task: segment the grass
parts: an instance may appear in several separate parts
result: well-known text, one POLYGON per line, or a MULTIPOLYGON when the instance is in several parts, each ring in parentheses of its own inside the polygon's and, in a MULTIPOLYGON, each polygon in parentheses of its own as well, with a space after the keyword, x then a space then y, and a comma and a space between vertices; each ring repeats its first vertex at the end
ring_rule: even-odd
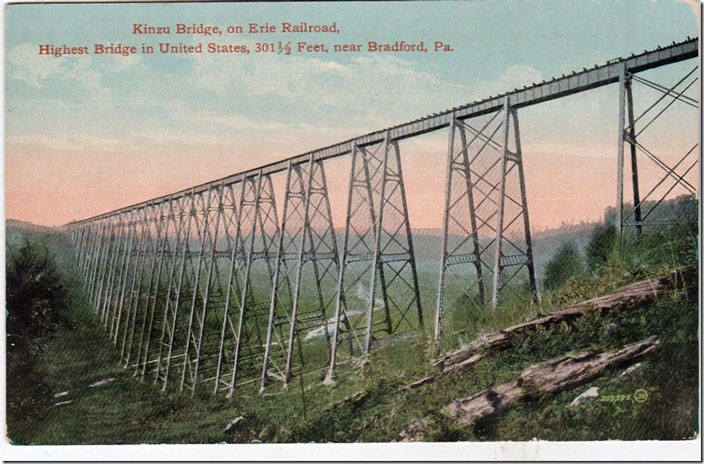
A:
MULTIPOLYGON (((631 308, 600 318, 590 314, 572 325, 564 325, 523 336, 509 349, 488 357, 472 367, 410 392, 401 387, 432 372, 430 363, 439 349, 423 334, 377 349, 366 361, 341 364, 334 387, 322 386, 323 371, 295 379, 286 392, 275 382, 260 396, 256 383, 241 387, 233 399, 199 390, 195 393, 161 392, 157 385, 133 377, 132 370, 119 367, 119 351, 110 345, 73 269, 71 251, 61 237, 48 234, 34 238, 50 245, 63 274, 71 303, 64 316, 70 322, 59 326, 43 351, 39 362, 51 397, 30 425, 32 432, 21 443, 52 444, 275 442, 388 442, 410 423, 427 416, 435 419, 425 439, 433 441, 529 440, 533 438, 556 440, 634 439, 682 439, 692 437, 696 430, 697 392, 697 291, 691 284, 650 305, 631 308), (488 418, 470 428, 451 423, 438 412, 448 402, 471 395, 493 385, 514 379, 523 368, 564 354, 592 348, 613 348, 657 334, 662 344, 628 380, 619 378, 623 368, 613 369, 578 389, 523 401, 515 409, 488 418), (603 395, 630 394, 640 388, 649 392, 648 400, 644 403, 592 401, 570 408, 572 399, 589 386, 598 386, 603 395), (224 433, 225 426, 239 415, 244 418, 231 433, 224 433), (103 379, 115 379, 101 386, 89 386, 103 379), (66 391, 70 393, 53 399, 54 394, 66 391)), ((518 298, 504 300, 496 311, 457 312, 450 317, 442 350, 454 348, 481 334, 519 323, 575 302, 611 291, 625 284, 666 272, 694 261, 691 233, 671 236, 647 236, 638 244, 627 243, 624 253, 610 253, 598 268, 587 268, 544 295, 540 304, 527 305, 518 298)))

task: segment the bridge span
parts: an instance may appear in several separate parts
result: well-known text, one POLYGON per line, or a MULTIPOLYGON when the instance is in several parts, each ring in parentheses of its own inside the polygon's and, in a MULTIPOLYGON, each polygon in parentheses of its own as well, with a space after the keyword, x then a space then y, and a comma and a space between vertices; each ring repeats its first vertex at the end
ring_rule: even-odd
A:
POLYGON ((697 39, 688 39, 477 101, 143 202, 67 224, 88 295, 125 367, 165 388, 174 384, 180 389, 206 388, 232 396, 239 385, 257 382, 262 390, 275 380, 287 386, 293 377, 316 371, 332 382, 337 364, 367 354, 387 339, 426 330, 438 341, 443 335, 443 316, 456 309, 470 311, 499 305, 502 299, 539 300, 526 191, 518 116, 519 109, 612 84, 619 85, 619 117, 618 122, 616 224, 622 231, 631 226, 639 235, 653 209, 665 198, 656 198, 657 188, 667 181, 696 197, 698 188, 684 177, 698 166, 698 143, 673 165, 643 145, 638 136, 675 103, 698 108, 699 102, 684 93, 697 82, 697 66, 671 87, 643 78, 639 73, 699 57, 697 39), (437 299, 432 311, 422 307, 417 259, 409 218, 399 141, 439 130, 448 130, 442 245, 437 272, 437 299), (326 161, 343 156, 351 158, 345 221, 341 237, 333 222, 325 171, 326 161), (638 175, 638 159, 652 163, 662 171, 661 181, 643 196, 638 175), (636 116, 633 101, 633 83, 658 91, 659 96, 643 113, 636 116), (272 179, 277 172, 286 175, 283 205, 277 205, 272 179), (624 198, 626 154, 630 155, 631 205, 624 198), (655 203, 645 211, 646 200, 655 203))

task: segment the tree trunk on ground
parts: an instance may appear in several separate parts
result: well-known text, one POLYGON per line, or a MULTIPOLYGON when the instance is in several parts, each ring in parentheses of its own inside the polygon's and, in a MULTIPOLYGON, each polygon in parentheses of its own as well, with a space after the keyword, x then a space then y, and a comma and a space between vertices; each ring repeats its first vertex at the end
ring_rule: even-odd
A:
MULTIPOLYGON (((606 369, 647 354, 656 348, 657 342, 652 338, 641 342, 625 346, 616 352, 597 351, 593 350, 574 355, 570 355, 526 368, 517 379, 482 391, 468 398, 451 402, 443 408, 443 414, 460 423, 470 425, 482 418, 513 406, 522 398, 532 393, 552 394, 576 387, 597 376, 606 369)), ((417 441, 422 438, 430 421, 428 418, 410 424, 395 441, 417 441)))
POLYGON ((482 359, 488 351, 496 351, 509 346, 511 341, 520 335, 542 328, 557 325, 563 322, 571 322, 583 316, 586 311, 599 311, 601 315, 623 308, 650 303, 662 295, 670 292, 676 288, 678 282, 696 282, 697 273, 696 267, 689 267, 667 275, 634 283, 609 294, 588 300, 537 319, 484 335, 468 345, 454 352, 435 360, 434 365, 438 367, 441 373, 448 373, 471 365, 482 359))

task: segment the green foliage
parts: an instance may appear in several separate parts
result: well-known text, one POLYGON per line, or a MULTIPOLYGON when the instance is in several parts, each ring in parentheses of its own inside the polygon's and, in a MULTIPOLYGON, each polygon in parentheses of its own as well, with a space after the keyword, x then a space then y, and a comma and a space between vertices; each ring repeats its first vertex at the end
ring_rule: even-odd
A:
MULTIPOLYGON (((563 439, 689 438, 697 428, 697 293, 692 284, 650 305, 633 305, 605 316, 593 311, 575 322, 527 333, 468 368, 410 391, 403 387, 434 372, 431 362, 438 348, 421 334, 372 351, 366 362, 340 363, 336 385, 328 389, 321 384, 324 372, 314 372, 302 378, 296 377, 287 392, 275 381, 260 395, 257 383, 241 386, 232 399, 199 389, 194 396, 176 391, 163 392, 148 379, 143 379, 118 364, 118 352, 108 343, 73 270, 73 256, 68 244, 57 236, 48 241, 60 268, 70 270, 62 277, 70 305, 65 312, 71 323, 58 323, 36 360, 36 371, 45 385, 44 399, 68 389, 70 403, 48 408, 36 407, 43 419, 20 441, 49 444, 128 443, 372 442, 391 441, 410 423, 429 417, 426 441, 563 439), (489 417, 470 427, 449 420, 441 411, 446 404, 516 378, 524 368, 559 356, 591 349, 611 349, 657 334, 662 343, 631 379, 619 377, 625 366, 614 368, 584 386, 555 395, 534 394, 510 410, 489 417), (594 401, 570 408, 571 400, 589 386, 597 386, 605 394, 647 389, 651 399, 639 406, 594 401), (235 429, 225 433, 225 426, 238 416, 244 416, 235 429), (96 388, 88 386, 106 377, 114 381, 96 388)), ((592 261, 587 258, 591 272, 576 272, 544 295, 541 304, 528 304, 518 296, 505 296, 495 310, 460 307, 448 320, 445 348, 473 341, 477 336, 531 319, 641 279, 667 273, 695 260, 696 234, 684 229, 647 230, 639 241, 628 235, 619 249, 614 229, 603 225, 591 235, 592 261)), ((424 299, 436 285, 436 275, 429 271, 420 278, 424 299)), ((565 251, 559 259, 575 265, 575 251, 565 251)), ((518 292, 525 296, 525 282, 514 280, 518 292)), ((8 415, 8 425, 17 429, 18 417, 8 415)), ((432 297, 423 305, 433 308, 432 297)), ((33 373, 27 382, 37 383, 33 373)))
POLYGON ((588 266, 592 270, 596 270, 605 265, 616 249, 618 242, 618 235, 615 225, 611 222, 607 222, 598 226, 593 230, 586 248, 586 258, 588 266))
POLYGON ((544 285, 546 290, 553 290, 564 285, 567 281, 583 272, 583 268, 582 259, 576 245, 572 242, 568 242, 563 244, 556 254, 547 264, 544 271, 544 285))
POLYGON ((495 419, 495 427, 488 439, 515 440, 530 440, 534 437, 547 440, 603 440, 610 439, 631 440, 654 439, 666 440, 691 438, 697 429, 697 331, 690 328, 697 325, 696 293, 689 295, 682 291, 647 308, 634 308, 636 313, 626 312, 623 317, 612 316, 594 326, 594 321, 580 322, 576 327, 579 332, 593 333, 587 337, 577 336, 567 340, 573 348, 582 345, 589 339, 599 342, 599 346, 616 347, 655 334, 661 342, 653 354, 641 360, 642 366, 629 377, 621 376, 626 366, 609 369, 603 376, 588 383, 575 390, 567 390, 555 396, 547 396, 537 401, 529 401, 495 419), (599 387, 600 399, 570 407, 571 401, 580 393, 591 387, 599 387), (641 403, 630 400, 615 402, 604 401, 611 395, 630 396, 639 389, 647 390, 648 400, 641 403))
POLYGON ((67 305, 67 294, 61 277, 52 258, 45 247, 26 239, 21 247, 14 249, 9 247, 6 268, 7 398, 8 432, 12 439, 19 442, 26 442, 36 422, 40 420, 42 410, 47 407, 51 398, 48 386, 43 380, 44 371, 39 363, 39 359, 50 337, 55 331, 58 324, 65 322, 61 315, 67 305))
POLYGON ((697 236, 696 232, 682 228, 646 231, 640 240, 632 240, 629 244, 631 254, 638 268, 651 270, 656 269, 666 269, 696 263, 697 236))
POLYGON ((19 249, 9 251, 8 261, 6 265, 7 305, 7 332, 9 337, 15 337, 19 340, 37 340, 47 336, 53 332, 57 323, 61 320, 60 313, 67 303, 66 298, 66 291, 61 277, 46 247, 26 240, 19 249))

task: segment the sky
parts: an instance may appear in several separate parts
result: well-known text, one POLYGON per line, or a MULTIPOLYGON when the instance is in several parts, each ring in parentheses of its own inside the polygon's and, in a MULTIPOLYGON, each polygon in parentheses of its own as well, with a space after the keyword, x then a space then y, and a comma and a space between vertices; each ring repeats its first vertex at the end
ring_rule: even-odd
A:
MULTIPOLYGON (((694 6, 680 0, 562 0, 558 1, 488 1, 344 3, 277 3, 10 5, 5 10, 5 109, 6 217, 47 225, 59 225, 165 194, 535 82, 698 35, 694 6), (369 53, 204 55, 138 54, 131 56, 38 56, 38 45, 142 44, 211 42, 254 46, 255 42, 276 42, 283 40, 332 43, 405 42, 433 44, 436 40, 453 45, 453 53, 369 53), (251 22, 277 24, 282 22, 338 25, 339 35, 224 35, 220 37, 134 36, 133 23, 160 25, 188 24, 245 25, 251 22)), ((618 102, 616 85, 521 110, 519 116, 532 227, 540 231, 567 222, 598 220, 615 200, 618 102)), ((446 130, 400 144, 412 226, 422 228, 441 227, 447 141, 446 130)), ((642 141, 667 160, 677 160, 696 140, 696 110, 674 105, 642 141)), ((343 226, 349 159, 339 159, 327 165, 335 226, 343 226)), ((695 65, 692 60, 650 72, 648 79, 670 86, 695 65)), ((635 108, 645 109, 657 95, 645 88, 634 87, 635 108)), ((658 169, 641 164, 644 184, 657 182, 658 169)), ((281 198, 282 175, 274 180, 281 198)), ((695 85, 687 94, 697 97, 695 85)))

